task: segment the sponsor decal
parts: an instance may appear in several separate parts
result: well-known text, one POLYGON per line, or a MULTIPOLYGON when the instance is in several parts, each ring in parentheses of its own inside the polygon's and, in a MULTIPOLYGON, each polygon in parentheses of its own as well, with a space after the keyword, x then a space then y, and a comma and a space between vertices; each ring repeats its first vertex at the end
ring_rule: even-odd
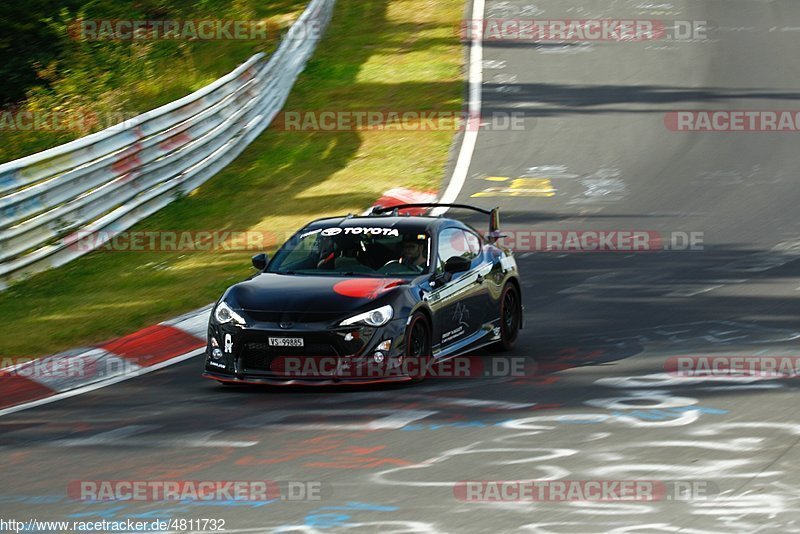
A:
POLYGON ((469 310, 467 306, 460 302, 456 304, 455 309, 453 316, 454 321, 459 325, 467 326, 470 314, 469 310))
POLYGON ((464 334, 465 330, 464 326, 459 326, 459 327, 443 334, 442 339, 442 343, 447 343, 464 334))
POLYGON ((326 236, 331 236, 338 235, 342 233, 346 235, 357 235, 388 236, 399 237, 399 229, 376 227, 348 227, 344 228, 338 227, 332 227, 322 230, 321 235, 326 236))

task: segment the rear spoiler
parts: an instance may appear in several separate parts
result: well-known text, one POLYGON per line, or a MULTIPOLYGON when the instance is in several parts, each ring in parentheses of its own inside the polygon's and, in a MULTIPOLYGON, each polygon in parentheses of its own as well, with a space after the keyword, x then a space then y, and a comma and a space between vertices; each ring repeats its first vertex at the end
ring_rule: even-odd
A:
POLYGON ((498 207, 488 210, 474 206, 465 204, 416 203, 410 203, 408 204, 402 204, 385 207, 379 206, 375 206, 370 210, 369 215, 378 215, 392 212, 396 215, 400 210, 412 208, 433 208, 442 207, 466 209, 489 215, 490 219, 489 224, 489 232, 486 237, 492 243, 503 237, 500 231, 500 208, 498 207))

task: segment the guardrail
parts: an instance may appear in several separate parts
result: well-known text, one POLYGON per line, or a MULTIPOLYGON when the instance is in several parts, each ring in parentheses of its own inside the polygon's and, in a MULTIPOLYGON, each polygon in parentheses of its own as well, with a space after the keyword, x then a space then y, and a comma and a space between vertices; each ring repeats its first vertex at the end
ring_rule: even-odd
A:
POLYGON ((335 0, 312 0, 303 13, 291 27, 273 55, 265 62, 263 53, 255 55, 232 72, 190 95, 118 125, 43 152, 0 165, 0 291, 10 282, 69 262, 91 251, 82 244, 90 242, 98 248, 115 232, 123 231, 180 197, 193 191, 236 158, 270 123, 283 106, 295 81, 304 68, 332 14, 335 0), (74 245, 79 237, 82 241, 80 247, 74 245))

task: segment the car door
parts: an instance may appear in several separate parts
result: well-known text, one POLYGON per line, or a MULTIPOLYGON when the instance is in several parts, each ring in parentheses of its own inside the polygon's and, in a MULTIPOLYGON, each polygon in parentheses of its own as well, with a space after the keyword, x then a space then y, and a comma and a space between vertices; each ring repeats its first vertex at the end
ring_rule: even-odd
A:
POLYGON ((433 343, 443 351, 463 345, 468 345, 479 337, 480 331, 485 315, 486 290, 481 272, 483 267, 480 258, 480 250, 475 250, 473 239, 466 235, 466 231, 460 228, 450 227, 441 230, 437 237, 437 250, 435 266, 438 281, 430 296, 431 306, 435 315, 433 337, 433 343), (471 267, 467 271, 445 275, 444 266, 446 261, 453 256, 459 256, 471 260, 471 267))

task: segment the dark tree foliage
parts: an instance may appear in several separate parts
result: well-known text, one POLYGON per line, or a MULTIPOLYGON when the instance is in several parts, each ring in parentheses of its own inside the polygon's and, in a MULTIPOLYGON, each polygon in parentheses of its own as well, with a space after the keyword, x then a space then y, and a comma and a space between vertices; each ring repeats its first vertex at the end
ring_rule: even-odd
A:
POLYGON ((60 57, 60 37, 44 20, 56 17, 63 8, 76 9, 82 0, 8 0, 0 4, 0 75, 0 104, 6 105, 24 99, 27 88, 42 82, 37 77, 37 66, 43 67, 60 57))
POLYGON ((55 23, 64 22, 63 14, 67 13, 73 16, 83 12, 88 18, 107 19, 130 18, 159 19, 198 16, 202 11, 205 16, 230 6, 229 0, 15 0, 2 0, 0 4, 0 100, 0 106, 7 106, 24 100, 28 90, 34 86, 47 86, 49 81, 36 74, 57 60, 61 68, 69 64, 69 46, 55 23))

